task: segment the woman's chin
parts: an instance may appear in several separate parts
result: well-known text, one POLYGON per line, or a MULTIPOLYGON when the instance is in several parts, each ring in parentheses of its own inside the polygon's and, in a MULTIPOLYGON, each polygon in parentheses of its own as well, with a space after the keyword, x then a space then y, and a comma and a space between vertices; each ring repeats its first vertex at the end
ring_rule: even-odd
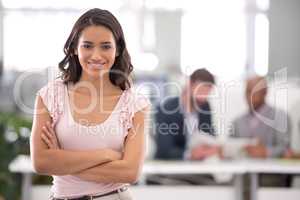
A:
POLYGON ((104 76, 104 75, 108 75, 109 74, 109 70, 103 69, 99 70, 91 70, 93 71, 89 70, 88 75, 92 78, 97 78, 97 79, 104 76))

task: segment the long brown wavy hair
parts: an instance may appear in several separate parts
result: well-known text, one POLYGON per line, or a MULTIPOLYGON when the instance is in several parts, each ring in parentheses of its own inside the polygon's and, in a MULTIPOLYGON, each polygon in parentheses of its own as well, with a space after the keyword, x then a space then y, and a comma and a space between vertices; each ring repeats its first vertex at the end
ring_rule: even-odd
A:
POLYGON ((127 89, 131 87, 130 78, 130 74, 133 69, 130 56, 127 49, 123 32, 122 28, 120 24, 114 15, 108 11, 97 8, 86 11, 79 19, 78 19, 74 25, 70 34, 64 46, 64 50, 65 56, 61 62, 59 62, 59 68, 62 73, 62 78, 65 84, 66 83, 70 82, 74 83, 78 82, 81 76, 82 70, 78 57, 75 53, 78 43, 79 38, 82 31, 87 27, 96 25, 103 26, 109 29, 112 33, 116 42, 117 49, 118 55, 116 58, 114 63, 109 72, 109 78, 112 83, 113 84, 119 87, 123 90, 127 89))

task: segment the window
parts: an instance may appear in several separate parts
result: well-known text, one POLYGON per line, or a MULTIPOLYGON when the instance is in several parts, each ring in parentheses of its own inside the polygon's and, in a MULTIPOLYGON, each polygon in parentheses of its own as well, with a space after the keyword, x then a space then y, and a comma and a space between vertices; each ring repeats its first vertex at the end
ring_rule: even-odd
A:
POLYGON ((3 37, 4 42, 3 46, 4 68, 9 70, 32 71, 48 68, 46 67, 56 68, 64 56, 63 47, 70 32, 75 22, 82 13, 90 8, 102 6, 104 8, 109 10, 118 17, 122 25, 127 24, 132 24, 127 32, 124 30, 127 43, 131 51, 136 51, 138 40, 136 39, 138 34, 137 27, 133 26, 137 23, 132 23, 132 17, 126 12, 126 8, 122 8, 124 2, 120 0, 107 1, 103 0, 80 1, 56 0, 47 1, 31 0, 26 1, 20 0, 4 0, 2 2, 4 9, 4 15, 3 24, 4 28, 3 37))
POLYGON ((39 12, 35 11, 29 12, 19 12, 15 11, 6 13, 4 19, 4 64, 5 68, 25 71, 57 66, 59 61, 63 59, 63 46, 71 30, 73 24, 77 17, 77 13, 54 12, 39 12))
POLYGON ((244 1, 240 0, 225 1, 219 0, 211 0, 209 1, 196 1, 197 3, 191 3, 189 9, 188 7, 182 20, 181 67, 183 73, 188 74, 198 68, 205 67, 221 78, 227 79, 234 78, 244 73, 246 62, 246 15, 244 11, 244 1))

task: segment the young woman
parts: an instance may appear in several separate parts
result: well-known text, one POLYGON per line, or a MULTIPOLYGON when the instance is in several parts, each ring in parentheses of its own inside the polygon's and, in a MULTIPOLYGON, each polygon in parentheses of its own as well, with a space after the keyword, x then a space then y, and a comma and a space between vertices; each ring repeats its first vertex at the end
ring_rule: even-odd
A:
POLYGON ((35 112, 31 138, 31 155, 34 167, 37 173, 51 175, 53 176, 53 182, 51 199, 55 200, 64 199, 80 200, 89 199, 131 199, 128 187, 129 183, 134 183, 137 179, 142 166, 144 154, 144 140, 145 118, 149 109, 149 102, 144 96, 137 94, 131 86, 130 75, 133 68, 127 49, 122 29, 116 18, 108 11, 95 8, 84 13, 76 22, 64 47, 65 58, 58 64, 62 74, 61 78, 49 83, 38 92, 35 108, 35 112))

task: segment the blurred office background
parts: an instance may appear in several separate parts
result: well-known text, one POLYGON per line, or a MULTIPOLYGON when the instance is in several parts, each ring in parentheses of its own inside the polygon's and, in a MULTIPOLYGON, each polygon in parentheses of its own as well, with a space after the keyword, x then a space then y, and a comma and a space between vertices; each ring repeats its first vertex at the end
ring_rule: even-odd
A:
MULTIPOLYGON (((22 178, 21 174, 9 172, 8 165, 18 154, 29 154, 28 145, 35 94, 46 82, 55 78, 58 72, 57 64, 63 57, 63 46, 70 31, 76 19, 85 11, 90 8, 97 7, 109 10, 116 15, 123 27, 129 51, 133 61, 136 87, 147 95, 155 106, 163 97, 179 94, 187 76, 195 69, 205 67, 215 75, 217 80, 217 89, 213 92, 212 101, 214 112, 214 122, 220 137, 226 138, 230 122, 236 117, 247 109, 244 99, 244 78, 254 74, 268 76, 271 88, 268 97, 269 102, 287 111, 292 120, 292 149, 300 150, 299 124, 300 116, 298 107, 300 99, 299 91, 300 61, 300 0, 161 0, 88 0, 84 1, 56 0, 0 0, 0 121, 1 125, 0 142, 0 196, 8 196, 12 198, 20 198, 22 178)), ((147 159, 152 160, 155 145, 152 139, 153 130, 150 130, 148 142, 147 159)), ((47 179, 36 176, 33 180, 35 185, 48 184, 47 179)))

